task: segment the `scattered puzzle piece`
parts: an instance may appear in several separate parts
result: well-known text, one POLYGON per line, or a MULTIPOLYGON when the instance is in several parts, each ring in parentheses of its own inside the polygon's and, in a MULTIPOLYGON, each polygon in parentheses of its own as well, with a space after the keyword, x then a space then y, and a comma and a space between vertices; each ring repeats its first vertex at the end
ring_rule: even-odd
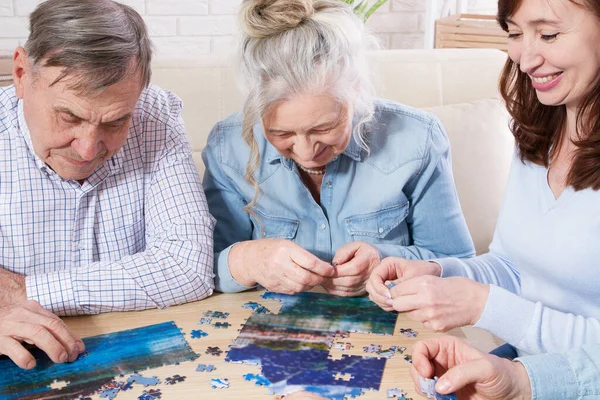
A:
POLYGON ((381 351, 382 346, 380 345, 370 344, 369 346, 365 346, 363 347, 363 351, 367 353, 373 353, 381 351))
POLYGON ((100 398, 106 398, 109 400, 113 400, 117 395, 120 390, 119 388, 109 388, 101 390, 100 394, 100 398))
POLYGON ((219 388, 227 388, 229 387, 229 383, 228 379, 214 378, 211 379, 211 384, 213 389, 219 388))
POLYGON ((247 381, 253 381, 258 386, 270 386, 270 382, 266 377, 262 376, 264 375, 247 373, 243 375, 244 379, 247 381))
POLYGON ((210 355, 219 356, 224 352, 219 348, 220 347, 214 346, 215 347, 210 346, 209 346, 206 351, 205 353, 210 355))
POLYGON ((209 310, 204 313, 204 316, 207 317, 215 318, 220 319, 226 319, 229 315, 228 311, 224 313, 219 311, 215 311, 209 310))
POLYGON ((154 386, 160 383, 160 380, 155 376, 149 378, 141 376, 142 375, 136 374, 131 376, 127 379, 128 384, 129 383, 135 383, 146 386, 154 386))
POLYGON ((341 350, 349 350, 354 347, 351 343, 337 342, 336 342, 333 347, 336 349, 341 350))
POLYGON ((259 305, 261 304, 252 301, 248 301, 250 302, 246 302, 243 306, 242 304, 242 308, 246 309, 250 309, 254 310, 262 305, 259 305))
POLYGON ((203 331, 198 329, 199 330, 192 330, 191 333, 191 337, 195 339, 204 337, 208 335, 209 334, 203 331))
POLYGON ((415 331, 411 328, 401 328, 399 331, 399 332, 407 337, 412 338, 417 337, 418 333, 419 332, 415 331))
POLYGON ((165 380, 165 384, 169 385, 173 385, 180 382, 184 382, 186 378, 186 376, 181 376, 177 374, 171 377, 167 377, 165 380))
POLYGON ((202 317, 198 322, 198 324, 205 325, 210 325, 212 321, 212 318, 208 317, 202 317))
POLYGON ((213 324, 214 327, 219 328, 227 328, 231 326, 231 324, 227 322, 217 322, 213 324))
POLYGON ((412 355, 405 355, 404 358, 405 361, 411 364, 412 364, 412 355))
POLYGON ((211 372, 215 370, 216 370, 216 367, 214 365, 210 364, 206 365, 207 364, 198 364, 196 371, 201 372, 211 372))
POLYGON ((162 395, 162 394, 160 389, 152 389, 148 391, 143 391, 141 395, 138 398, 138 400, 151 400, 160 399, 162 395))
POLYGON ((402 390, 403 389, 396 388, 392 388, 387 390, 387 398, 406 398, 407 393, 402 390))

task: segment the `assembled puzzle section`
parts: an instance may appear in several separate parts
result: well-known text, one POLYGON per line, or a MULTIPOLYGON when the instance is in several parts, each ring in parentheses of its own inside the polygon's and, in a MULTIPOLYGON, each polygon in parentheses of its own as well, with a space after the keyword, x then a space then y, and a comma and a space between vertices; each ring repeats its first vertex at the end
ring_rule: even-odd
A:
POLYGON ((303 293, 292 296, 267 292, 263 295, 264 299, 281 301, 282 307, 278 314, 264 313, 259 303, 246 303, 245 307, 253 310, 227 354, 226 361, 260 366, 262 375, 245 375, 245 379, 252 380, 268 388, 269 393, 282 396, 300 390, 307 390, 330 399, 344 399, 348 396, 355 397, 361 395, 364 390, 379 390, 386 359, 375 354, 360 356, 343 354, 341 358, 333 360, 330 356, 330 350, 337 343, 337 347, 343 350, 352 349, 352 343, 337 341, 341 338, 348 337, 349 332, 371 333, 382 335, 393 335, 397 314, 384 311, 366 298, 343 298, 317 293, 303 293))
POLYGON ((185 340, 181 330, 172 321, 164 323, 91 337, 83 339, 87 351, 74 363, 55 364, 40 350, 32 350, 37 362, 35 369, 26 371, 19 368, 9 359, 0 359, 0 400, 5 400, 23 397, 50 398, 75 398, 87 396, 100 391, 102 398, 113 399, 119 391, 129 389, 132 383, 146 384, 151 385, 158 381, 155 377, 145 378, 139 375, 132 375, 131 381, 118 383, 114 382, 114 377, 153 368, 176 364, 196 359, 198 355, 193 352, 185 340), (68 382, 68 384, 60 389, 52 389, 52 384, 58 381, 68 382))

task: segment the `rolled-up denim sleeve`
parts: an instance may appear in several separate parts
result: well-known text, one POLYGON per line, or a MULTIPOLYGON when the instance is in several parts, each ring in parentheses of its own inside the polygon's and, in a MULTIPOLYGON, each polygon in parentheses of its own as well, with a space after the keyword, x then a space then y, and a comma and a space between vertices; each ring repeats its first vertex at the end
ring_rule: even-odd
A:
POLYGON ((600 344, 593 344, 574 349, 565 353, 545 354, 522 357, 514 359, 523 364, 529 376, 532 394, 532 400, 543 400, 600 399, 600 351, 600 344))

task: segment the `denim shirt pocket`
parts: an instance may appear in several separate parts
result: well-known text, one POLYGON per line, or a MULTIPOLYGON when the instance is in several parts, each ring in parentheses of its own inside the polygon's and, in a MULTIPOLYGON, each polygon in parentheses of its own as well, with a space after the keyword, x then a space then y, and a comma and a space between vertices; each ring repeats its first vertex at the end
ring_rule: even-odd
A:
POLYGON ((394 228, 398 227, 406 218, 409 212, 409 201, 374 212, 362 214, 356 214, 345 219, 347 230, 351 236, 365 236, 373 238, 376 240, 386 238, 394 228))
POLYGON ((267 215, 254 208, 254 212, 260 220, 260 224, 255 217, 251 216, 251 219, 254 226, 253 238, 278 238, 291 240, 295 238, 299 225, 299 221, 294 219, 272 216, 267 215), (262 234, 261 231, 261 223, 262 225, 262 234))

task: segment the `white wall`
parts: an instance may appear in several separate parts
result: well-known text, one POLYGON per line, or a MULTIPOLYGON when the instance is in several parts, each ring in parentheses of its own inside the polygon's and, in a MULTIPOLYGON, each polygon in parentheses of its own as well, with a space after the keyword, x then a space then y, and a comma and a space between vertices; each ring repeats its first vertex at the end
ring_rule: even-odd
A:
MULTIPOLYGON (((225 52, 231 50, 234 42, 234 36, 237 30, 235 11, 241 0, 120 0, 136 9, 146 20, 159 58, 186 57, 209 53, 225 52)), ((425 0, 389 0, 387 4, 378 10, 368 22, 368 26, 379 36, 384 48, 423 48, 424 37, 425 0)), ((0 0, 0 50, 12 51, 15 47, 23 43, 28 35, 27 16, 41 0, 0 0)), ((469 12, 478 13, 495 13, 497 0, 469 0, 469 12)))

